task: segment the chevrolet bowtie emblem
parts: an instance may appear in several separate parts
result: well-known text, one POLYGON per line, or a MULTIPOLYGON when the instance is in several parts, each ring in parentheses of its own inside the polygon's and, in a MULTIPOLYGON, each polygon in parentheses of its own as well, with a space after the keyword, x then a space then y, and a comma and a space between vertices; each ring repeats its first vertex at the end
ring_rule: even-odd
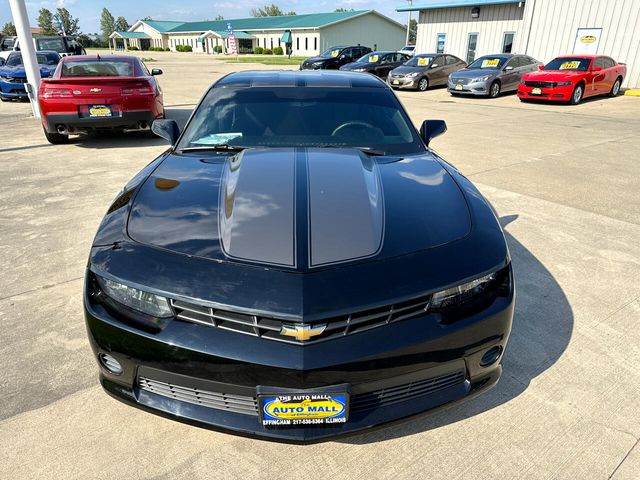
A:
POLYGON ((101 92, 101 88, 92 88, 91 87, 90 92, 96 93, 101 92))
POLYGON ((282 335, 294 337, 297 341, 305 341, 315 336, 322 334, 326 328, 326 324, 318 325, 315 326, 303 324, 290 325, 292 326, 284 325, 282 327, 280 333, 282 335))

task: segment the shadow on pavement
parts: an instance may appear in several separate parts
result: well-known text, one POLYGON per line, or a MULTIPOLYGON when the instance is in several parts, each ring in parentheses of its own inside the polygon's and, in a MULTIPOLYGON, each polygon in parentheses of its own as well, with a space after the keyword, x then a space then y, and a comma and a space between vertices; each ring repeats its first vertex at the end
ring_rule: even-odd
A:
MULTIPOLYGON (((411 419, 405 423, 349 437, 337 441, 349 444, 367 444, 411 435, 461 421, 506 403, 522 394, 528 387, 531 381, 557 362, 565 350, 571 338, 574 320, 572 309, 561 287, 547 269, 519 242, 505 230, 505 233, 512 257, 517 293, 516 307, 512 331, 503 362, 503 376, 495 388, 476 398, 433 413, 411 419)), ((517 219, 517 215, 501 217, 502 228, 517 219)))

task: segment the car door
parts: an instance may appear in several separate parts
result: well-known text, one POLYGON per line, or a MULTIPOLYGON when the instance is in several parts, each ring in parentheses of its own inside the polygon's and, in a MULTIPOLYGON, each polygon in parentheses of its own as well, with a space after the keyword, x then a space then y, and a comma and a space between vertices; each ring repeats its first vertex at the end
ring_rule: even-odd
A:
POLYGON ((444 55, 437 55, 432 61, 429 67, 428 73, 429 81, 430 85, 441 85, 446 83, 448 76, 446 68, 446 60, 444 55))
POLYGON ((591 67, 590 65, 589 80, 585 94, 590 95, 598 95, 605 92, 606 76, 604 57, 598 57, 593 60, 591 67))
POLYGON ((615 67, 615 62, 611 58, 607 57, 603 57, 603 62, 604 66, 603 70, 604 74, 604 78, 602 86, 602 93, 607 93, 611 91, 614 83, 617 78, 617 73, 615 67))
POLYGON ((449 75, 459 70, 464 67, 464 63, 459 59, 455 57, 450 55, 446 55, 446 70, 445 75, 443 79, 443 85, 447 83, 449 75))
POLYGON ((516 89, 519 82, 520 78, 519 68, 521 67, 521 63, 518 57, 511 57, 502 68, 502 72, 500 76, 501 88, 502 92, 511 90, 516 89))
POLYGON ((344 48, 338 57, 338 68, 348 63, 350 63, 354 61, 353 48, 344 48))
POLYGON ((381 78, 386 78, 389 72, 393 67, 395 59, 395 55, 392 53, 387 53, 389 54, 382 55, 377 64, 374 68, 375 74, 381 78))

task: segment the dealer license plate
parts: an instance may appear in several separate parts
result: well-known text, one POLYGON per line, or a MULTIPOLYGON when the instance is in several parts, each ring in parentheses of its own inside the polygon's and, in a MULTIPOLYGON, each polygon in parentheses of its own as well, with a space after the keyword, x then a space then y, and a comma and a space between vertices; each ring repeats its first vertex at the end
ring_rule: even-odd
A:
POLYGON ((533 88, 531 94, 536 95, 541 95, 542 93, 542 89, 540 88, 533 88))
POLYGON ((397 80, 393 80, 392 83, 392 84, 396 85, 400 84, 400 81, 396 79, 397 80))
POLYGON ((94 105, 89 108, 89 113, 90 117, 112 117, 112 113, 111 108, 105 105, 94 105))
POLYGON ((274 395, 259 395, 260 420, 264 426, 306 426, 340 424, 345 423, 348 418, 348 411, 349 395, 346 391, 325 393, 319 390, 296 393, 281 393, 274 395))
POLYGON ((464 90, 463 89, 463 86, 458 84, 458 85, 455 86, 455 90, 460 91, 464 90))

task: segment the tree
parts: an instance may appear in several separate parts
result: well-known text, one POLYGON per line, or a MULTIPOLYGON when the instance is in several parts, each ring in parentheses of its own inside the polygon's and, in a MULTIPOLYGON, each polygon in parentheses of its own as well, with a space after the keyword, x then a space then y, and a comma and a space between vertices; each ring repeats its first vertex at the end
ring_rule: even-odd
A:
POLYGON ((353 8, 349 9, 341 7, 339 7, 335 9, 335 12, 351 12, 355 10, 353 8))
POLYGON ((101 13, 100 26, 102 33, 103 39, 107 40, 112 33, 116 30, 115 19, 107 8, 103 8, 101 13))
POLYGON ((215 18, 215 20, 219 21, 220 20, 224 20, 224 17, 220 14, 218 14, 215 18))
POLYGON ((62 29, 66 35, 75 35, 80 32, 79 23, 79 19, 73 17, 70 13, 66 8, 56 8, 56 16, 58 20, 62 25, 62 29))
POLYGON ((37 19, 38 25, 43 35, 54 35, 58 33, 57 29, 53 26, 53 16, 50 10, 42 7, 39 11, 39 15, 37 19))
POLYGON ((116 21, 115 24, 115 30, 120 31, 128 31, 130 27, 130 26, 124 16, 119 16, 116 21))
POLYGON ((411 19, 409 25, 409 42, 410 44, 414 44, 416 43, 417 35, 417 22, 415 19, 411 19))
POLYGON ((146 16, 141 19, 143 21, 148 21, 153 20, 150 16, 146 16))
POLYGON ((8 36, 13 36, 17 35, 16 29, 14 24, 12 22, 8 22, 3 26, 2 31, 8 36))
POLYGON ((275 4, 270 4, 272 5, 267 5, 261 8, 251 10, 251 15, 254 17, 282 16, 291 15, 296 15, 295 11, 292 11, 285 13, 275 4))

